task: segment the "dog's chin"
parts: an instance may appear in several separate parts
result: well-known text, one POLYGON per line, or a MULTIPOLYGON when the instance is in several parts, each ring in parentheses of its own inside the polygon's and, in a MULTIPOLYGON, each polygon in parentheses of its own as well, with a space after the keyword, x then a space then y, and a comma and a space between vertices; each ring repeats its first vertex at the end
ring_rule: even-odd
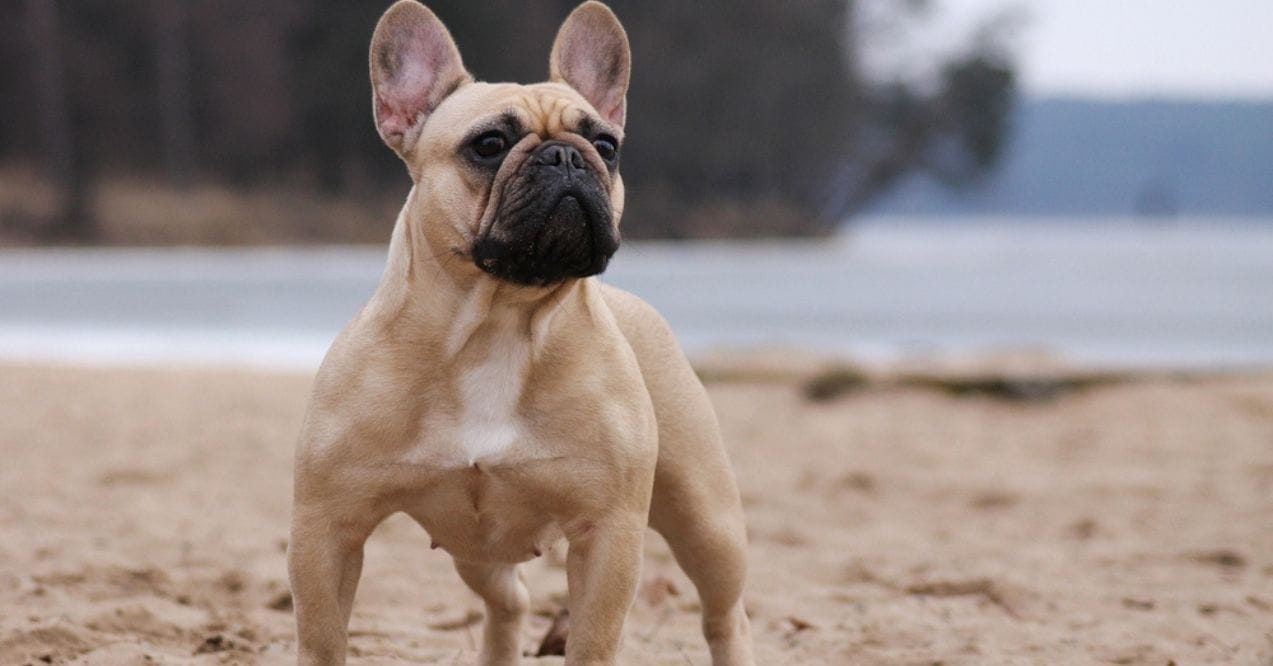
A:
POLYGON ((599 274, 605 270, 618 245, 608 210, 599 210, 585 197, 567 192, 538 219, 506 219, 497 221, 492 232, 474 242, 471 255, 477 267, 496 278, 516 284, 530 286, 548 286, 574 278, 581 278, 599 274))

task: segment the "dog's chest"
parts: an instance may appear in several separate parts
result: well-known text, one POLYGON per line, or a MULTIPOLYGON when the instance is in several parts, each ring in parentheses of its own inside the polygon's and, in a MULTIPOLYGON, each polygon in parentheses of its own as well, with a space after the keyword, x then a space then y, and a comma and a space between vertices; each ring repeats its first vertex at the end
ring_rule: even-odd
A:
POLYGON ((404 509, 428 530, 436 544, 456 556, 474 560, 515 562, 531 558, 561 535, 541 511, 532 509, 528 500, 538 486, 523 473, 526 465, 534 465, 529 431, 518 410, 525 389, 530 353, 529 341, 513 334, 486 339, 482 354, 466 360, 464 369, 456 378, 456 408, 426 413, 418 440, 410 446, 401 461, 422 472, 403 485, 404 509))
POLYGON ((480 461, 494 461, 509 453, 526 435, 525 426, 518 410, 525 387, 530 354, 530 341, 511 333, 493 336, 478 354, 468 360, 455 380, 456 393, 455 408, 439 412, 428 410, 420 427, 420 438, 409 447, 403 459, 408 464, 418 465, 422 464, 445 469, 467 468, 480 461))
POLYGON ((459 380, 460 407, 453 428, 457 444, 465 463, 469 465, 481 459, 497 455, 505 451, 521 437, 523 427, 517 409, 525 386, 525 377, 530 351, 528 341, 511 336, 506 336, 492 345, 486 358, 464 373, 459 380))

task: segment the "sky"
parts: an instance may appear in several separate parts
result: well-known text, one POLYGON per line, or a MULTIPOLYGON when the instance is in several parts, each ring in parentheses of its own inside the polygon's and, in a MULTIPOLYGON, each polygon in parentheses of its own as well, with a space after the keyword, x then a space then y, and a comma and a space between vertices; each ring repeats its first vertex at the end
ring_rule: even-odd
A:
MULTIPOLYGON (((1128 98, 1161 97, 1248 99, 1273 100, 1273 0, 935 0, 932 14, 921 27, 906 30, 904 56, 882 43, 875 46, 885 68, 910 60, 932 60, 916 55, 925 51, 941 52, 966 39, 982 19, 1009 10, 1018 34, 1012 42, 1025 92, 1036 95, 1128 98)), ((880 38, 896 45, 897 33, 880 38)))

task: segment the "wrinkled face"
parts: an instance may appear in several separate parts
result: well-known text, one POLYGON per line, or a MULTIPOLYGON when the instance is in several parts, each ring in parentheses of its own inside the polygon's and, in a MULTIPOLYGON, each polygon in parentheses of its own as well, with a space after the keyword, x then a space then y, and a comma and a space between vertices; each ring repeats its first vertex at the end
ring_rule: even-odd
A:
POLYGON ((382 139, 405 161, 416 185, 409 207, 434 256, 466 256, 477 269, 503 281, 530 286, 546 286, 602 272, 619 245, 618 223, 623 207, 623 185, 617 172, 631 62, 627 36, 615 15, 603 4, 590 0, 581 4, 562 22, 549 57, 549 82, 531 85, 475 83, 464 67, 459 51, 446 28, 431 11, 414 0, 398 0, 381 18, 372 37, 369 59, 375 122, 382 139))
POLYGON ((622 130, 606 120, 572 87, 556 82, 530 85, 471 83, 460 87, 443 102, 421 130, 418 149, 409 161, 418 186, 427 190, 428 199, 440 203, 425 224, 444 224, 449 228, 426 230, 426 234, 447 236, 446 244, 492 277, 522 285, 543 286, 603 272, 619 244, 618 224, 623 205, 623 186, 618 170, 622 130))

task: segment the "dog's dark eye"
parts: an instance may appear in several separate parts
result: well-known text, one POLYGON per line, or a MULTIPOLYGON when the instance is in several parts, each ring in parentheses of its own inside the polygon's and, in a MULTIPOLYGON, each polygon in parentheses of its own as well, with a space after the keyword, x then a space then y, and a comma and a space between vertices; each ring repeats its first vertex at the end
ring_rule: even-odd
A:
POLYGON ((471 146, 474 153, 480 158, 485 159, 489 159, 497 157, 504 153, 508 148, 508 142, 501 132, 497 131, 492 131, 483 134, 472 141, 471 146))
POLYGON ((593 144, 601 158, 608 163, 612 163, 618 155, 618 147, 617 140, 610 136, 606 135, 602 135, 594 140, 593 144))

